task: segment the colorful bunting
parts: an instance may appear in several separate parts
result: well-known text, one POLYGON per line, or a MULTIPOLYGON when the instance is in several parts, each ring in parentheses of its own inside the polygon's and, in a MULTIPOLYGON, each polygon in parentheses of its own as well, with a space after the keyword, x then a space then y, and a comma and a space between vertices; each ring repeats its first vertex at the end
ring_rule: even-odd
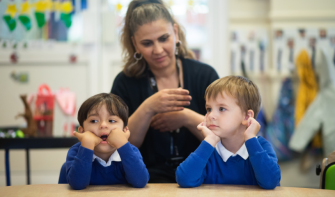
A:
POLYGON ((30 10, 30 6, 28 2, 28 1, 25 2, 21 4, 22 9, 20 14, 19 17, 20 22, 21 22, 26 29, 26 30, 30 30, 31 28, 31 21, 29 16, 30 10))
POLYGON ((6 23, 8 27, 11 32, 16 28, 16 20, 14 19, 14 15, 15 16, 17 11, 16 6, 15 4, 8 4, 7 7, 7 9, 3 17, 3 18, 6 23))
POLYGON ((67 28, 69 28, 71 25, 72 24, 71 13, 73 10, 73 6, 71 1, 66 1, 62 3, 60 7, 61 11, 61 20, 63 21, 67 28))

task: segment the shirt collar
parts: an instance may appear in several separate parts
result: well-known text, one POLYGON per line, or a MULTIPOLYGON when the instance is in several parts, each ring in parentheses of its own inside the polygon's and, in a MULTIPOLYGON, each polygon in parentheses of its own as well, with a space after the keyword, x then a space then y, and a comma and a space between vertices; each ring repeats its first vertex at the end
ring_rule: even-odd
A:
POLYGON ((219 155, 220 155, 224 162, 225 162, 230 158, 228 157, 239 155, 245 160, 249 157, 249 155, 246 147, 244 143, 236 153, 237 154, 234 154, 226 149, 222 144, 220 140, 215 147, 219 155))
POLYGON ((118 162, 122 161, 121 160, 120 156, 117 150, 115 150, 115 151, 110 157, 107 163, 102 159, 94 154, 93 153, 93 158, 92 163, 96 158, 97 160, 102 166, 107 167, 111 165, 112 161, 118 162))

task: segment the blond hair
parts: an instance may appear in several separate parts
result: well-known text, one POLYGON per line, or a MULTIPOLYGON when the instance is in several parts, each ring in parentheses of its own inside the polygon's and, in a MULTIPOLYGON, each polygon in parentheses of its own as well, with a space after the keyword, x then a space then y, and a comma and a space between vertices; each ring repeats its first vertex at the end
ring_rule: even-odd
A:
POLYGON ((176 24, 178 28, 178 33, 179 39, 182 44, 177 48, 179 57, 186 58, 190 58, 195 59, 192 51, 188 50, 184 32, 181 26, 174 20, 167 7, 161 0, 133 0, 129 5, 124 22, 124 26, 122 30, 121 39, 122 50, 123 60, 125 63, 123 71, 127 76, 139 78, 139 77, 143 76, 146 66, 146 62, 144 58, 140 59, 137 64, 133 65, 136 61, 134 58, 134 54, 136 51, 131 39, 134 34, 137 30, 139 26, 161 19, 165 20, 173 25, 176 24))
POLYGON ((240 76, 227 76, 216 80, 210 84, 207 88, 205 92, 205 101, 212 98, 216 98, 220 93, 223 97, 223 92, 235 98, 239 107, 241 108, 242 112, 246 112, 251 109, 254 113, 254 118, 256 118, 259 112, 261 104, 261 97, 258 89, 256 85, 250 80, 244 77, 240 76))

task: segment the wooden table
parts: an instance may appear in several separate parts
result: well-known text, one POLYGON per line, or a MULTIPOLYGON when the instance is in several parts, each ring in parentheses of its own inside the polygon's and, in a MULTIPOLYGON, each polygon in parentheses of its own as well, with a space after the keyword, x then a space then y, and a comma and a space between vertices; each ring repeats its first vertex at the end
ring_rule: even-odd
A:
POLYGON ((124 185, 96 186, 90 186, 83 190, 72 190, 68 184, 47 184, 45 185, 32 185, 14 186, 0 187, 0 195, 8 197, 24 196, 25 197, 41 197, 45 196, 52 197, 98 197, 103 196, 126 197, 161 197, 159 196, 170 197, 178 196, 182 197, 186 196, 195 197, 214 197, 235 196, 239 197, 248 196, 255 196, 259 197, 264 196, 295 197, 299 196, 324 197, 330 196, 335 197, 335 190, 312 189, 288 187, 278 187, 273 190, 264 190, 257 186, 231 185, 205 185, 195 188, 181 188, 176 184, 149 184, 144 188, 139 189, 124 185))
POLYGON ((7 186, 10 186, 10 174, 9 153, 9 149, 25 149, 26 151, 26 161, 27 183, 29 186, 30 182, 30 168, 29 149, 33 149, 56 148, 68 148, 72 146, 79 141, 78 140, 78 139, 74 137, 65 137, 67 138, 59 137, 37 137, 35 138, 0 138, 0 149, 5 149, 5 156, 6 176, 6 180, 7 186))

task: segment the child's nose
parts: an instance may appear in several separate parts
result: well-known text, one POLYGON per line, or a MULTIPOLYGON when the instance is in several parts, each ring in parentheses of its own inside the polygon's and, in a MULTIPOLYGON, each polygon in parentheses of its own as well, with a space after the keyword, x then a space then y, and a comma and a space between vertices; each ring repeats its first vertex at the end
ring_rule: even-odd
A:
POLYGON ((100 125, 100 129, 108 128, 108 125, 106 121, 102 121, 100 125))
POLYGON ((208 116, 210 119, 211 120, 216 120, 216 117, 214 112, 210 112, 208 116))

